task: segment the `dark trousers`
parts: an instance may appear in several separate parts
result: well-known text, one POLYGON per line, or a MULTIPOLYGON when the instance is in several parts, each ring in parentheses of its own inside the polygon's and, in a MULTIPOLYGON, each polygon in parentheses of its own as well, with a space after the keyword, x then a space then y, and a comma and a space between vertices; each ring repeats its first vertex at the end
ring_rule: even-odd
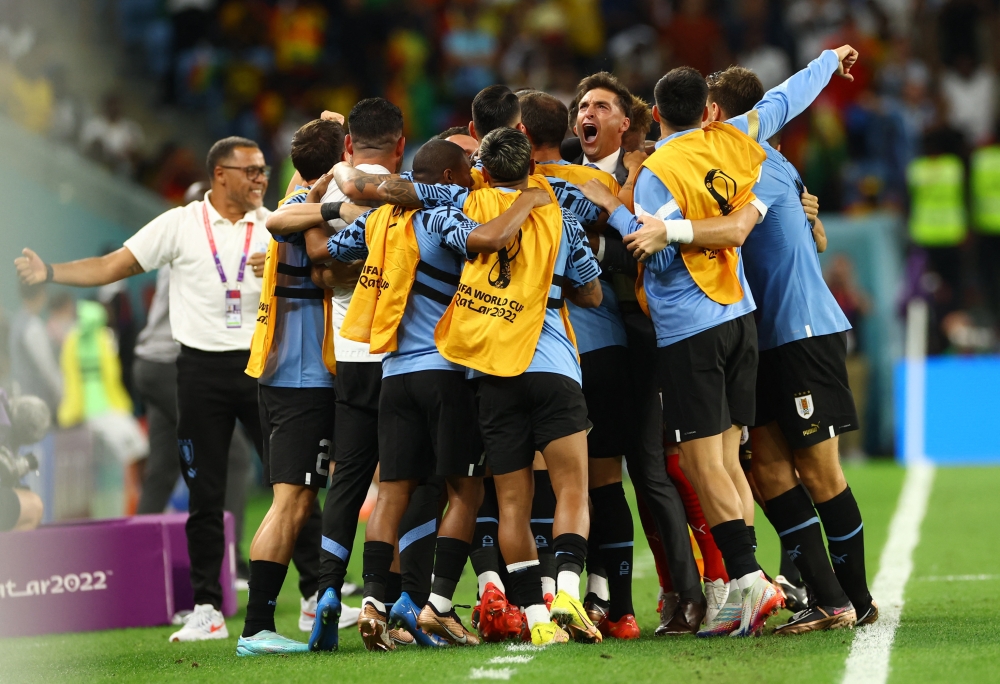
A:
POLYGON ((339 591, 343 583, 357 528, 358 518, 378 462, 378 408, 383 364, 375 362, 337 362, 334 467, 323 511, 321 563, 321 588, 333 587, 339 591))
MULTIPOLYGON (((164 511, 180 475, 177 441, 177 363, 160 363, 137 358, 133 366, 133 378, 136 389, 145 407, 149 434, 150 451, 146 466, 142 492, 137 509, 138 514, 156 514, 164 511)), ((228 472, 224 509, 233 513, 237 540, 242 539, 244 514, 251 468, 252 447, 243 430, 235 429, 228 455, 228 472)))
POLYGON ((656 374, 655 335, 651 321, 638 309, 623 316, 628 339, 629 362, 635 400, 634 424, 628 427, 637 437, 633 448, 625 455, 629 474, 637 491, 653 516, 669 565, 671 582, 682 599, 701 600, 700 577, 690 544, 686 515, 682 500, 673 483, 667 475, 663 444, 662 413, 656 374))

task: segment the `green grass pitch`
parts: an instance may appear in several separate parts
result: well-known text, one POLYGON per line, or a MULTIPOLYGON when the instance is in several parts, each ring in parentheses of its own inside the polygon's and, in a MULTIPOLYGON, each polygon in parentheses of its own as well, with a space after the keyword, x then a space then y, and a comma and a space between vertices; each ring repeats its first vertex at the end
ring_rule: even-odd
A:
MULTIPOLYGON (((95 681, 178 682, 447 682, 509 677, 511 681, 597 682, 694 681, 840 682, 853 635, 850 631, 738 640, 653 637, 658 586, 653 561, 636 521, 635 608, 644 637, 636 642, 608 641, 598 646, 571 645, 539 651, 509 649, 507 645, 429 651, 414 647, 387 654, 367 654, 355 629, 342 630, 340 652, 289 657, 236 658, 235 642, 242 625, 242 611, 228 620, 230 640, 193 644, 168 644, 170 627, 0 640, 0 682, 90 682, 95 681)), ((956 468, 938 470, 906 594, 906 602, 891 659, 890 682, 984 682, 1000 680, 1000 555, 995 528, 1000 515, 1000 468, 956 468)), ((882 463, 848 468, 846 473, 864 513, 869 577, 872 582, 903 479, 903 470, 893 464, 882 463)), ((295 571, 291 570, 279 600, 276 623, 283 634, 306 639, 297 629, 298 601, 295 571)), ((776 573, 779 558, 778 539, 765 518, 757 512, 758 557, 768 572, 776 573)), ((248 511, 246 529, 248 543, 269 502, 259 498, 248 511)), ((456 599, 458 603, 473 603, 476 583, 468 566, 456 599)), ((359 580, 363 527, 356 543, 350 576, 359 580)), ((772 623, 787 619, 784 610, 772 623)), ((346 600, 357 606, 358 596, 346 600)))

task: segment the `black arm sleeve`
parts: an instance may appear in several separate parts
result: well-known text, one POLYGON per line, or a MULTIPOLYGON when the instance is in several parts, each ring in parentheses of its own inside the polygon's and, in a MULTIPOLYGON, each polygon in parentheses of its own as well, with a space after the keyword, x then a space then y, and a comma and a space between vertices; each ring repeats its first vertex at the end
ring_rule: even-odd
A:
POLYGON ((636 277, 638 273, 637 262, 626 249, 618 232, 609 226, 604 232, 605 242, 605 249, 603 258, 599 263, 603 275, 611 276, 618 273, 627 275, 631 277, 636 277))

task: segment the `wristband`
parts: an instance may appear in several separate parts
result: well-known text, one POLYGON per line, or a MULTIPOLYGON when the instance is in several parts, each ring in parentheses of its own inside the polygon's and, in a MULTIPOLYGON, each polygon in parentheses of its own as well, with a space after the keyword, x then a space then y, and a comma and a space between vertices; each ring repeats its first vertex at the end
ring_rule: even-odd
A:
POLYGON ((675 243, 690 244, 693 240, 693 230, 692 221, 685 219, 673 220, 664 221, 667 234, 668 243, 675 243))
POLYGON ((340 210, 343 202, 328 202, 321 205, 321 215, 324 221, 332 221, 340 218, 340 210))
POLYGON ((52 264, 46 264, 46 277, 44 282, 52 282, 54 277, 54 270, 52 264))

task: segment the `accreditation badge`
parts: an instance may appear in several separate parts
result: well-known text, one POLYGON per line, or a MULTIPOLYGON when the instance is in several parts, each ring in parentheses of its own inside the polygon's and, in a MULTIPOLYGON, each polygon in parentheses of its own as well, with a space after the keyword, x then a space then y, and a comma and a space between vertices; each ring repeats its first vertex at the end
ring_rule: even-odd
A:
POLYGON ((240 290, 225 290, 225 319, 227 328, 240 328, 242 324, 241 303, 241 294, 240 290))

